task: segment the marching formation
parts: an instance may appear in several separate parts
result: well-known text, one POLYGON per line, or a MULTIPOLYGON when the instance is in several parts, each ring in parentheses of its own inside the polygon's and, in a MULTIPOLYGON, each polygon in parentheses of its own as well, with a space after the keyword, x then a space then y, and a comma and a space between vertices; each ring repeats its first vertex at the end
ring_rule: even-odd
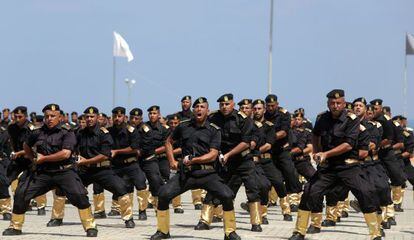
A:
POLYGON ((88 238, 98 236, 97 219, 119 215, 126 228, 134 228, 133 201, 135 189, 139 205, 138 220, 147 221, 147 208, 156 210, 157 226, 150 240, 170 239, 170 203, 176 215, 184 213, 180 195, 191 189, 194 208, 201 211, 195 230, 209 230, 212 222, 223 222, 224 239, 235 240, 241 239, 237 232, 234 200, 240 188, 244 184, 247 198, 240 206, 250 214, 251 232, 262 232, 262 225, 269 224, 267 208, 279 204, 284 221, 293 221, 293 215, 297 214, 296 223, 290 240, 304 239, 306 234, 319 234, 323 227, 335 226, 341 219, 348 217, 349 208, 362 213, 367 224, 370 239, 378 240, 385 237, 385 230, 397 224, 396 212, 404 212, 402 202, 407 181, 414 185, 414 139, 413 130, 407 127, 407 119, 400 115, 392 117, 390 108, 383 105, 381 98, 368 102, 363 96, 347 103, 344 90, 335 89, 326 94, 328 110, 319 114, 314 125, 307 119, 303 107, 291 114, 279 105, 277 95, 271 94, 262 99, 241 99, 236 110, 233 93, 224 94, 217 99, 219 111, 210 111, 211 103, 204 97, 184 96, 181 100, 182 110, 163 118, 157 105, 148 108, 148 122, 143 122, 143 112, 139 107, 128 111, 123 107, 115 107, 110 118, 93 106, 87 107, 80 116, 73 111, 70 118, 57 104, 48 104, 42 109, 43 114, 28 113, 27 108, 21 105, 12 111, 4 109, 0 129, 0 211, 4 220, 10 220, 10 226, 3 231, 3 235, 21 235, 26 211, 36 207, 38 215, 45 215, 46 193, 53 190, 53 206, 47 227, 57 227, 63 225, 65 204, 69 203, 78 208, 80 220, 88 238), (112 206, 107 214, 105 206, 104 189, 112 193, 112 206), (89 201, 87 187, 93 184, 93 208, 89 201), (15 200, 11 202, 9 187, 15 200), (323 207, 327 215, 323 221, 323 207))

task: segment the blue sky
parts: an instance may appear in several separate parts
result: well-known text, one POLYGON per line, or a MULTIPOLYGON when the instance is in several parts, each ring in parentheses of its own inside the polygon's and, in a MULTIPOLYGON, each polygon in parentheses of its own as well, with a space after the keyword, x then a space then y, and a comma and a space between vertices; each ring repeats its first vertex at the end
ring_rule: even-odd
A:
MULTIPOLYGON (((129 78, 138 81, 132 91, 133 107, 140 107, 144 110, 151 105, 159 104, 164 115, 178 110, 180 97, 190 93, 193 97, 205 96, 210 100, 212 109, 216 108, 215 100, 224 92, 233 92, 236 98, 264 98, 267 92, 267 61, 270 0, 196 0, 152 1, 46 0, 0 2, 0 80, 3 87, 0 97, 0 107, 8 106, 27 105, 29 110, 38 111, 47 103, 56 102, 67 111, 81 111, 91 104, 106 112, 112 109, 112 57, 113 31, 117 31, 127 40, 136 59, 129 63, 124 59, 117 59, 117 105, 127 106, 127 88, 123 80, 129 78)), ((414 33, 414 1, 404 0, 351 0, 343 1, 321 0, 275 0, 273 83, 273 92, 278 95, 280 104, 291 111, 304 106, 310 119, 326 108, 325 95, 331 88, 344 88, 349 99, 364 96, 368 99, 379 97, 397 113, 402 112, 402 89, 406 31, 414 33)), ((414 87, 414 56, 408 58, 408 89, 411 97, 414 87)), ((414 111, 409 107, 408 116, 414 118, 414 111)), ((408 99, 409 106, 414 104, 414 100, 408 99)))

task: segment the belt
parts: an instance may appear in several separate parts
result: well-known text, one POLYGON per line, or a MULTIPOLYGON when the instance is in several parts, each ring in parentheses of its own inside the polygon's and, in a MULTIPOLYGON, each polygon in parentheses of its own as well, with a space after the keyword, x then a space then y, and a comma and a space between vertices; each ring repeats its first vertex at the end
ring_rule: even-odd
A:
POLYGON ((369 156, 365 158, 364 161, 372 161, 374 159, 370 156, 369 156))
POLYGON ((254 162, 258 162, 260 159, 260 157, 258 156, 253 156, 253 160, 254 162))
POLYGON ((214 170, 214 166, 210 165, 206 165, 202 164, 204 165, 191 165, 187 168, 190 168, 188 169, 192 171, 199 170, 214 170))
POLYGON ((288 147, 289 147, 289 143, 286 143, 285 146, 284 144, 282 148, 284 149, 288 147))
POLYGON ((157 158, 162 158, 167 157, 166 153, 164 153, 156 155, 157 158))
POLYGON ((111 165, 110 161, 104 161, 102 162, 97 163, 95 164, 91 164, 87 166, 89 167, 94 167, 98 168, 103 167, 109 167, 111 165))
POLYGON ((241 156, 243 157, 247 156, 250 152, 250 149, 248 149, 244 150, 242 153, 241 151, 241 156))
POLYGON ((394 154, 397 155, 397 154, 401 154, 402 152, 399 148, 398 150, 394 150, 394 154))
POLYGON ((345 162, 346 165, 349 165, 359 163, 360 161, 356 159, 346 159, 345 162))
POLYGON ((60 165, 53 168, 48 168, 46 167, 47 168, 38 167, 42 170, 47 171, 55 171, 68 169, 73 167, 73 164, 69 164, 67 165, 60 165))
POLYGON ((376 154, 371 158, 375 161, 379 159, 378 157, 378 154, 376 154))
POLYGON ((129 163, 137 161, 137 158, 135 157, 129 157, 131 158, 124 159, 123 162, 125 163, 129 163))
POLYGON ((156 156, 157 155, 153 154, 145 158, 146 161, 154 159, 156 156))
POLYGON ((272 157, 273 156, 269 153, 263 153, 265 154, 261 154, 260 157, 263 158, 271 159, 272 157))

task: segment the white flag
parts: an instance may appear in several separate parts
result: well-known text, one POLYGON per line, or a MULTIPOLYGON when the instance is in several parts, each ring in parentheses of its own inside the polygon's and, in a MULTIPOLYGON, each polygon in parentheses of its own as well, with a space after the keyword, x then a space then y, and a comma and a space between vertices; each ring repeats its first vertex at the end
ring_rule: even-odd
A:
POLYGON ((407 34, 406 39, 406 55, 414 55, 414 36, 411 34, 407 34))
POLYGON ((128 61, 129 62, 133 60, 134 58, 132 52, 131 52, 128 44, 122 36, 116 32, 113 32, 114 36, 114 40, 113 53, 114 57, 126 57, 128 61))

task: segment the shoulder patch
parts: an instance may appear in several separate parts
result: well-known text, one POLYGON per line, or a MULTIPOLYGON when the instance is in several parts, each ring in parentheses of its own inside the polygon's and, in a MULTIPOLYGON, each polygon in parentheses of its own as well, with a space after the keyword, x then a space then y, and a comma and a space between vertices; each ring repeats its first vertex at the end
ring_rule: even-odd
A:
POLYGON ((189 122, 192 120, 190 119, 186 119, 181 121, 180 120, 180 125, 182 123, 189 122))
POLYGON ((6 127, 5 129, 2 125, 0 128, 3 132, 4 131, 6 130, 6 127))
POLYGON ((376 122, 376 124, 377 128, 381 128, 382 126, 382 124, 380 122, 376 122))
POLYGON ((104 127, 101 127, 100 130, 106 134, 110 132, 104 127))
POLYGON ((143 123, 142 128, 145 133, 150 131, 150 129, 145 123, 144 125, 143 123))
POLYGON ((311 133, 313 131, 311 129, 307 128, 305 128, 305 130, 311 133))
POLYGON ((261 122, 257 121, 255 121, 255 125, 259 128, 261 128, 263 125, 261 122))
POLYGON ((30 123, 27 125, 28 127, 31 131, 35 130, 35 126, 31 123, 30 123))
POLYGON ((310 123, 312 123, 312 121, 306 118, 306 121, 310 123))
POLYGON ((279 108, 279 111, 285 114, 287 113, 287 110, 283 108, 279 108))
POLYGON ((358 117, 353 113, 348 113, 347 116, 351 118, 353 120, 354 120, 358 117))
POLYGON ((273 126, 274 125, 273 122, 269 121, 264 122, 269 126, 273 126))
POLYGON ((218 130, 221 128, 219 127, 215 124, 214 123, 210 123, 210 127, 211 126, 218 130))
POLYGON ((364 127, 361 123, 359 128, 361 132, 365 131, 366 130, 365 125, 364 127))
POLYGON ((408 127, 404 128, 408 131, 411 131, 412 133, 413 129, 409 127, 408 127))
POLYGON ((135 128, 133 126, 129 125, 128 126, 127 128, 130 133, 132 133, 133 132, 135 128))
POLYGON ((167 125, 163 126, 167 129, 171 128, 167 125))
POLYGON ((244 119, 247 118, 247 115, 244 113, 240 111, 237 113, 242 116, 244 119))
POLYGON ((69 124, 64 124, 61 126, 63 129, 70 130, 71 130, 71 128, 69 124))
POLYGON ((393 121, 394 125, 398 127, 400 126, 400 123, 397 121, 393 121))
POLYGON ((409 137, 410 135, 411 134, 407 131, 403 131, 403 135, 406 137, 409 137))
POLYGON ((388 115, 384 114, 384 116, 386 120, 390 120, 391 119, 388 115))

